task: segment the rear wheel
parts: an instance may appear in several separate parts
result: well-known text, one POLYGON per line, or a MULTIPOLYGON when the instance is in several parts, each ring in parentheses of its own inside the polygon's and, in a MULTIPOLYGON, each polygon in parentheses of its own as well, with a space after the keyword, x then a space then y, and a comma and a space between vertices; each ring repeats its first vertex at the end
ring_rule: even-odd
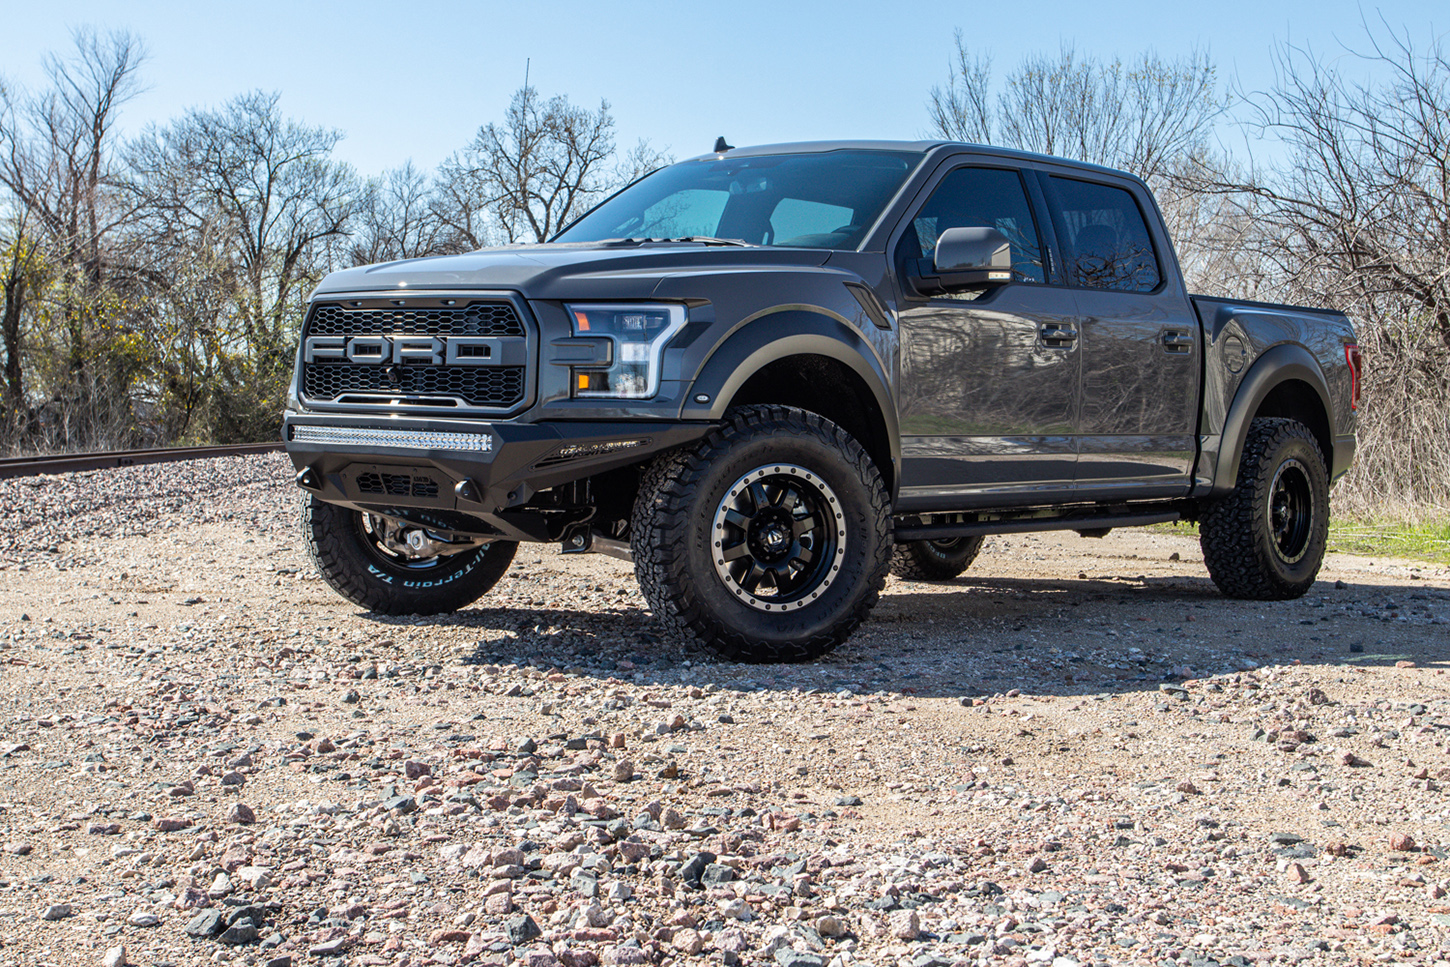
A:
POLYGON ((495 541, 487 543, 451 541, 443 535, 395 519, 329 504, 309 495, 303 498, 303 527, 310 554, 323 579, 346 599, 372 612, 392 615, 448 613, 464 607, 488 592, 506 572, 518 547, 515 542, 495 541))
POLYGON ((914 541, 897 544, 894 550, 891 567, 892 573, 901 578, 924 581, 938 581, 951 580, 963 573, 975 560, 984 542, 984 537, 980 535, 939 540, 914 541))
POLYGON ((1299 597, 1307 591, 1317 576, 1326 549, 1329 514, 1328 479, 1324 457, 1310 429, 1295 420, 1263 417, 1252 422, 1244 446, 1236 489, 1229 496, 1207 503, 1200 517, 1200 541, 1210 576, 1228 597, 1261 600, 1279 600, 1299 597))
POLYGON ((879 473, 860 445, 843 429, 815 414, 782 406, 750 406, 730 411, 726 423, 694 446, 658 458, 644 474, 631 525, 632 550, 641 587, 654 613, 676 636, 700 642, 730 658, 751 662, 810 660, 827 653, 853 632, 877 600, 890 560, 890 508, 879 473))

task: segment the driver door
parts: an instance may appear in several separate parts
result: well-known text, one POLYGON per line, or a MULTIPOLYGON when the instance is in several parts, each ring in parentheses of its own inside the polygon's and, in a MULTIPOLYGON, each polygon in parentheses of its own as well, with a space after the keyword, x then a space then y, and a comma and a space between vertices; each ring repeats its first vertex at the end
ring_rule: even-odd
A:
POLYGON ((901 231, 893 259, 905 296, 900 307, 901 371, 899 386, 903 466, 898 508, 909 512, 1062 501, 1074 493, 1077 455, 1075 437, 1080 395, 1080 351, 1072 298, 1060 288, 1048 285, 1043 243, 1021 175, 1016 169, 965 165, 948 170, 901 231), (1008 238, 1012 251, 1013 281, 988 288, 921 298, 909 282, 914 259, 930 264, 938 237, 946 228, 993 227, 1008 238))

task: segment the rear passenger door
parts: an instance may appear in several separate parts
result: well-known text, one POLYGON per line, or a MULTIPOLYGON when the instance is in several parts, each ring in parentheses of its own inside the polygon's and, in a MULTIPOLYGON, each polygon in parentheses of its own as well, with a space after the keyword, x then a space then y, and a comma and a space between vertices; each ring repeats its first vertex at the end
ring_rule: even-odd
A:
POLYGON ((1078 441, 1077 490, 1081 499, 1174 497, 1188 494, 1195 457, 1201 358, 1198 323, 1176 271, 1164 270, 1170 251, 1151 203, 1140 186, 1044 173, 1040 177, 1062 251, 1067 282, 1075 288, 1081 337, 1082 393, 1078 441))

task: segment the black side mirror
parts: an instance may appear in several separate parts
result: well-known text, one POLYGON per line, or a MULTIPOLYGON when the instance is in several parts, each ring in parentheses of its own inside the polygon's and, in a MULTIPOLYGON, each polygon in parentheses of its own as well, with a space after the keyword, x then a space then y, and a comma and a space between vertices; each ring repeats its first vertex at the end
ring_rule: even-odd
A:
POLYGON ((954 227, 946 230, 938 238, 934 257, 929 264, 925 259, 916 260, 918 271, 912 275, 912 283, 919 293, 927 295, 962 289, 978 288, 1010 282, 1012 278, 1012 261, 1009 239, 996 229, 984 227, 954 227))

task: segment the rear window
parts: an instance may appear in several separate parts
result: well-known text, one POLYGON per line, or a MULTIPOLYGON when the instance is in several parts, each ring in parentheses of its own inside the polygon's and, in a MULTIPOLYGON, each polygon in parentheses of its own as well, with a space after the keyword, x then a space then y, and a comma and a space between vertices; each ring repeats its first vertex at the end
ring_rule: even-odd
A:
POLYGON ((1065 255, 1069 280, 1074 284, 1086 287, 1145 292, 1156 288, 1161 280, 1158 262, 1143 214, 1132 194, 1124 189, 1092 182, 1053 176, 1048 179, 1053 195, 1053 206, 1065 255))

